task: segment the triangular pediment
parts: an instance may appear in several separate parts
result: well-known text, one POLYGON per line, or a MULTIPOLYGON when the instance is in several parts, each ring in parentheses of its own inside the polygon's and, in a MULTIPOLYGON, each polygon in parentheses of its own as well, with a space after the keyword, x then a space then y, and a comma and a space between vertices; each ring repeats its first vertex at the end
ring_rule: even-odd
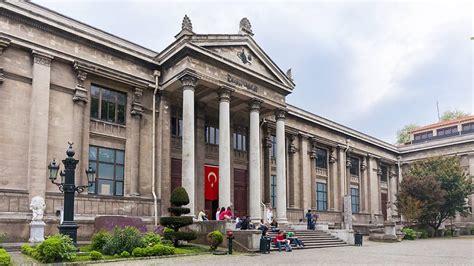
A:
POLYGON ((217 46, 204 46, 204 48, 218 55, 244 67, 248 68, 266 77, 275 81, 282 82, 269 68, 256 53, 252 51, 252 49, 245 45, 219 45, 217 46))

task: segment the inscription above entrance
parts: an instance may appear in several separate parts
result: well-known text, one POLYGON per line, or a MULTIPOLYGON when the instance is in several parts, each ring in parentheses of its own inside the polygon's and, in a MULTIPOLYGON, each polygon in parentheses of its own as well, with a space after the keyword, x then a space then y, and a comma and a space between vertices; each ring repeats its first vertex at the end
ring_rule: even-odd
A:
POLYGON ((247 89, 252 91, 257 92, 257 86, 251 83, 239 78, 233 76, 229 74, 227 74, 227 81, 231 83, 240 87, 243 87, 247 89))

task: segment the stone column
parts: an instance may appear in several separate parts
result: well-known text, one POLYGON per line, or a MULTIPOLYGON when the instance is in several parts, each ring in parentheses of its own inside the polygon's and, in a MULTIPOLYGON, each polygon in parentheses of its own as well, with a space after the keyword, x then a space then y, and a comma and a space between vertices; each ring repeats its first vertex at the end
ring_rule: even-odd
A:
POLYGON ((336 147, 331 147, 330 149, 329 158, 330 168, 328 180, 330 180, 328 188, 329 192, 329 198, 328 196, 329 206, 329 210, 334 211, 339 210, 339 199, 337 185, 337 168, 336 147))
POLYGON ((397 174, 395 170, 395 166, 391 166, 390 169, 390 182, 389 186, 390 190, 390 199, 391 207, 390 209, 392 218, 396 216, 397 216, 397 212, 395 208, 395 204, 397 200, 396 196, 398 191, 397 176, 397 174))
POLYGON ((360 211, 361 213, 365 213, 366 211, 366 180, 365 176, 367 167, 366 158, 362 157, 360 164, 359 184, 360 211))
POLYGON ((197 81, 197 79, 190 75, 185 75, 180 78, 183 91, 183 123, 182 146, 182 186, 187 191, 190 201, 190 203, 186 206, 191 209, 190 215, 194 217, 195 209, 195 135, 194 137, 195 129, 194 92, 197 81))
POLYGON ((230 150, 231 150, 230 143, 230 95, 231 91, 227 88, 221 88, 219 92, 219 206, 227 207, 231 206, 231 173, 230 150))
POLYGON ((286 206, 287 206, 286 199, 286 163, 285 140, 285 119, 286 111, 281 109, 275 110, 276 126, 276 144, 277 148, 276 161, 277 174, 276 178, 277 184, 277 198, 276 202, 277 210, 277 222, 282 223, 287 223, 286 206))
POLYGON ((263 176, 263 199, 265 204, 270 204, 271 202, 270 195, 271 173, 271 149, 272 145, 270 137, 270 129, 266 126, 265 133, 265 137, 263 140, 263 176))
POLYGON ((130 141, 131 153, 131 161, 132 163, 131 168, 130 189, 129 191, 131 196, 136 196, 140 195, 139 188, 139 173, 140 151, 140 129, 141 119, 143 112, 143 107, 140 101, 141 97, 143 93, 143 90, 139 88, 135 88, 135 91, 133 97, 131 112, 132 119, 130 124, 131 128, 131 137, 130 141))
POLYGON ((343 211, 343 196, 345 195, 346 177, 346 164, 345 156, 344 147, 338 147, 338 180, 337 184, 339 193, 338 194, 340 202, 339 203, 339 209, 343 211))
POLYGON ((311 150, 307 153, 309 153, 310 161, 310 187, 311 191, 310 196, 311 194, 311 203, 310 205, 312 209, 316 209, 317 208, 316 203, 316 196, 317 198, 316 191, 316 178, 315 180, 316 174, 316 158, 317 156, 316 151, 316 147, 314 139, 311 139, 311 150))
POLYGON ((289 157, 288 160, 288 188, 289 186, 288 192, 288 196, 289 200, 288 201, 289 205, 287 205, 291 208, 295 208, 295 201, 296 191, 295 187, 296 179, 296 169, 295 165, 297 160, 296 159, 296 155, 295 155, 298 149, 296 147, 295 143, 296 135, 291 135, 290 138, 290 142, 288 152, 289 157))
POLYGON ((299 150, 301 160, 300 165, 300 174, 302 178, 300 187, 301 195, 301 205, 304 210, 311 209, 311 178, 310 179, 311 173, 311 168, 310 163, 311 165, 310 159, 308 155, 308 142, 309 136, 302 134, 300 134, 300 152, 299 150))
POLYGON ((76 152, 77 157, 81 159, 79 162, 76 169, 76 183, 80 185, 87 185, 87 180, 84 169, 88 167, 87 165, 88 159, 84 154, 83 140, 84 136, 84 117, 85 107, 88 101, 88 92, 84 86, 84 82, 87 77, 87 73, 79 69, 78 65, 75 63, 74 68, 77 77, 77 81, 74 95, 72 99, 74 103, 73 108, 73 141, 77 147, 76 152))
POLYGON ((250 216, 252 221, 258 221, 261 219, 260 204, 262 200, 261 195, 261 179, 260 172, 261 174, 260 153, 260 125, 259 127, 260 119, 260 109, 261 101, 257 99, 253 99, 250 103, 250 125, 249 148, 249 192, 250 198, 249 202, 250 216))
POLYGON ((30 106, 29 148, 28 152, 28 170, 30 198, 37 196, 41 196, 44 200, 45 196, 47 178, 48 152, 48 139, 50 86, 51 62, 53 57, 49 55, 35 51, 33 51, 32 90, 30 106))

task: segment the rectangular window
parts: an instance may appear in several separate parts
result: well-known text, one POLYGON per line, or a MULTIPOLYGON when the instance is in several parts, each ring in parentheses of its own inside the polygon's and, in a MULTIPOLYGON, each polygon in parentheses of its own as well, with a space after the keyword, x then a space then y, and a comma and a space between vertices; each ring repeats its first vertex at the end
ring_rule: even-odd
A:
POLYGON ((124 196, 124 152, 125 151, 94 146, 89 146, 89 163, 96 172, 96 180, 92 187, 88 190, 90 194, 124 196))
POLYGON ((462 131, 473 131, 474 129, 474 122, 470 123, 467 123, 462 125, 462 131))
POLYGON ((351 163, 350 170, 350 174, 352 175, 359 176, 359 170, 360 168, 359 163, 359 159, 353 157, 349 157, 349 159, 351 163))
POLYGON ((417 141, 422 141, 427 140, 433 137, 433 132, 431 131, 427 131, 429 132, 418 133, 414 135, 414 140, 417 141))
POLYGON ((219 145, 219 129, 211 126, 205 126, 205 142, 209 144, 219 145))
POLYGON ((381 181, 386 182, 388 181, 388 167, 386 166, 381 166, 381 181))
POLYGON ((272 159, 276 159, 276 152, 277 154, 276 147, 276 136, 274 135, 272 135, 270 136, 271 146, 272 144, 271 149, 271 157, 272 159))
POLYGON ((247 137, 245 134, 239 133, 233 133, 233 146, 235 150, 244 151, 246 151, 247 137))
POLYGON ((451 126, 453 127, 449 127, 440 129, 437 130, 437 136, 442 137, 452 136, 453 135, 458 134, 458 130, 457 126, 451 126))
POLYGON ((172 136, 178 137, 182 137, 182 119, 177 117, 172 117, 171 120, 171 132, 172 136))
POLYGON ((352 213, 358 213, 359 211, 359 189, 357 188, 351 188, 351 205, 352 213))
POLYGON ((96 85, 91 85, 91 105, 90 114, 91 118, 97 119, 113 123, 121 124, 125 124, 126 108, 126 95, 127 94, 107 89, 96 85))
POLYGON ((276 175, 271 175, 271 186, 270 190, 271 204, 272 208, 276 208, 276 197, 277 193, 276 188, 276 175))
POLYGON ((327 169, 327 150, 318 148, 316 148, 316 167, 321 168, 327 169))
POLYGON ((317 205, 317 210, 322 211, 326 211, 327 209, 327 186, 325 183, 321 183, 317 182, 317 188, 316 186, 317 191, 316 192, 317 198, 316 207, 317 205))

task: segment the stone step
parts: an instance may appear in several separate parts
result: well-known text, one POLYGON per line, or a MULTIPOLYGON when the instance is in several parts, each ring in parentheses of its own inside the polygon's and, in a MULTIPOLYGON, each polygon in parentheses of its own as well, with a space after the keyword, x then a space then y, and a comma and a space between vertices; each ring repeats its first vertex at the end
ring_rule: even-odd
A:
MULTIPOLYGON (((297 248, 293 247, 293 251, 303 249, 309 249, 324 248, 341 247, 348 246, 346 243, 342 242, 343 243, 331 244, 333 243, 327 244, 321 244, 307 245, 306 244, 304 248, 297 248)), ((278 251, 278 248, 273 247, 269 250, 272 251, 278 251)))

